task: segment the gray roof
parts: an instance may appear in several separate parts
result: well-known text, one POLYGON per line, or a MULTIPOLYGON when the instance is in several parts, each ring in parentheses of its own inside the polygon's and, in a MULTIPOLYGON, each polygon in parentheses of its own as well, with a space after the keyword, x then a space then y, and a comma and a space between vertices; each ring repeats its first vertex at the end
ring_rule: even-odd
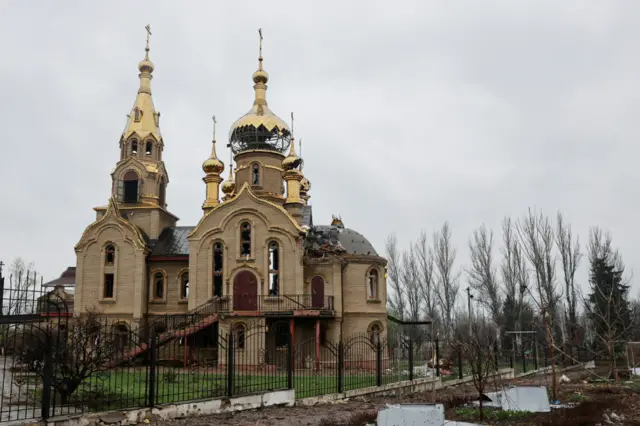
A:
POLYGON ((302 225, 305 226, 313 226, 312 211, 312 206, 308 205, 304 205, 306 206, 303 206, 302 215, 302 225))
POLYGON ((151 256, 189 256, 189 243, 187 237, 195 227, 191 226, 179 226, 177 227, 168 227, 163 230, 152 250, 151 256))
POLYGON ((361 234, 354 230, 347 228, 341 228, 329 225, 316 225, 315 228, 324 231, 328 231, 332 229, 336 229, 339 231, 338 236, 338 240, 345 250, 346 254, 368 255, 375 256, 379 256, 371 243, 361 234))

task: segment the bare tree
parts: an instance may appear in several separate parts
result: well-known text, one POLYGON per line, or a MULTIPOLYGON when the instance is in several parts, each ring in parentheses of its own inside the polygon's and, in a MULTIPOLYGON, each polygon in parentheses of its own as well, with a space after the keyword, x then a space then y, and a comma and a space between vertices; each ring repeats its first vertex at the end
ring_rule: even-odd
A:
POLYGON ((483 395, 492 378, 496 377, 497 371, 496 354, 495 349, 497 346, 497 331, 495 327, 487 321, 484 317, 476 316, 472 322, 471 329, 471 337, 465 329, 459 329, 455 341, 455 345, 460 352, 460 356, 464 359, 471 369, 471 374, 474 386, 478 392, 480 421, 484 420, 483 399, 483 395))
POLYGON ((2 311, 8 315, 17 315, 29 312, 34 308, 36 296, 35 292, 37 285, 38 277, 33 262, 26 264, 22 258, 17 257, 8 268, 9 272, 9 288, 5 287, 2 299, 4 304, 2 311))
POLYGON ((511 218, 505 217, 502 224, 503 236, 503 260, 501 266, 501 275, 505 290, 505 308, 503 313, 506 322, 504 326, 513 331, 513 330, 522 331, 522 318, 525 296, 525 292, 529 284, 529 274, 527 270, 527 263, 519 244, 517 232, 511 218))
POLYGON ((580 263, 582 256, 578 235, 574 239, 572 233, 571 226, 564 221, 562 214, 558 211, 557 218, 557 224, 556 241, 561 258, 565 287, 565 294, 567 302, 566 310, 567 314, 566 322, 568 335, 570 340, 574 341, 576 337, 577 321, 577 313, 576 315, 578 293, 575 286, 575 275, 580 263))
POLYGON ((86 379, 93 375, 98 375, 105 372, 113 367, 114 363, 123 360, 124 352, 122 347, 116 343, 115 335, 105 321, 100 321, 98 312, 89 312, 81 317, 69 320, 67 327, 62 327, 56 322, 45 322, 33 325, 27 329, 23 330, 24 335, 21 340, 23 346, 16 348, 14 356, 18 363, 23 365, 31 372, 41 377, 44 381, 45 375, 51 379, 51 386, 60 394, 62 404, 67 403, 70 397, 86 379))
POLYGON ((497 271, 493 264, 493 231, 487 229, 484 225, 474 231, 472 236, 469 240, 469 245, 471 266, 467 270, 470 286, 479 293, 480 297, 479 302, 489 311, 491 318, 499 330, 502 325, 502 305, 503 301, 497 278, 497 271))
POLYGON ((554 243, 554 228, 549 218, 541 213, 537 214, 530 209, 528 213, 522 220, 518 220, 516 227, 519 244, 533 271, 534 277, 534 292, 528 291, 539 309, 545 331, 546 342, 551 351, 552 393, 553 398, 557 400, 557 388, 555 358, 555 344, 556 340, 554 327, 557 313, 556 307, 561 296, 558 292, 555 271, 555 258, 553 253, 554 243))
POLYGON ((424 301, 424 305, 428 318, 432 320, 436 317, 436 297, 434 274, 434 259, 433 252, 428 244, 426 232, 422 231, 415 245, 415 251, 417 256, 418 268, 420 280, 422 295, 424 301))
POLYGON ((445 335, 449 341, 453 333, 453 315, 459 288, 459 281, 460 271, 454 271, 454 264, 456 256, 456 250, 451 247, 451 231, 448 222, 445 222, 440 231, 435 231, 433 239, 433 248, 438 290, 437 296, 441 306, 442 315, 445 328, 445 335))
POLYGON ((388 303, 394 315, 397 315, 400 319, 404 319, 406 306, 404 290, 402 285, 401 276, 401 261, 400 254, 397 247, 397 239, 395 235, 389 235, 386 240, 387 262, 388 284, 392 291, 388 294, 388 303))

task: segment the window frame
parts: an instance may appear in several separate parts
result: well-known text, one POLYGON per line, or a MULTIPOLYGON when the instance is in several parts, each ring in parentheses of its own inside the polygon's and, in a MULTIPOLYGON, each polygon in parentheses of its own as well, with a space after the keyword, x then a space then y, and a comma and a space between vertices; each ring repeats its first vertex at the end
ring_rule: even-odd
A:
POLYGON ((365 284, 366 282, 366 290, 367 300, 375 300, 375 301, 379 300, 380 274, 376 267, 372 267, 367 270, 366 279, 365 284), (372 286, 371 279, 375 274, 375 284, 376 285, 372 286))
POLYGON ((282 265, 281 246, 277 240, 269 240, 267 244, 267 276, 268 276, 266 293, 270 296, 276 296, 280 295, 280 289, 282 265), (272 286, 272 280, 275 276, 275 292, 272 286), (273 246, 275 246, 275 259, 272 254, 273 246), (272 264, 272 258, 274 261, 272 264), (274 263, 276 267, 274 269, 274 263))
POLYGON ((190 288, 189 272, 188 270, 184 270, 179 273, 178 280, 179 278, 180 300, 184 301, 188 300, 190 288), (186 281, 186 286, 184 277, 187 276, 186 281), (185 293, 185 289, 186 287, 186 291, 185 293))
POLYGON ((105 245, 104 260, 104 265, 108 267, 113 267, 115 266, 116 256, 116 249, 114 244, 110 243, 109 243, 105 245), (109 256, 111 256, 111 260, 109 260, 109 256))
POLYGON ((112 272, 106 272, 103 274, 102 297, 103 300, 115 300, 115 295, 116 291, 115 284, 115 274, 112 270, 112 272), (107 291, 108 287, 107 284, 108 282, 107 277, 111 276, 109 277, 111 277, 111 295, 109 296, 107 295, 107 291))
POLYGON ((150 275, 151 283, 151 298, 150 296, 151 302, 157 303, 162 302, 166 302, 167 294, 167 275, 165 270, 159 269, 154 269, 150 275), (157 279, 158 275, 162 276, 163 283, 162 288, 162 297, 157 297, 157 279))
POLYGON ((252 258, 253 250, 253 225, 251 221, 247 220, 240 221, 239 233, 240 232, 239 244, 238 249, 239 247, 239 258, 252 258), (248 226, 248 239, 244 239, 243 232, 245 226, 248 226), (243 253, 245 244, 248 244, 248 253, 243 253))
POLYGON ((249 164, 249 181, 252 187, 262 187, 263 179, 263 168, 261 163, 255 161, 249 164), (254 171, 257 171, 257 183, 254 183, 254 171))
POLYGON ((225 246, 223 242, 219 241, 214 241, 212 247, 212 269, 211 273, 212 281, 211 293, 213 297, 221 297, 225 294, 224 289, 224 276, 225 262, 224 258, 225 252, 225 246), (216 260, 216 252, 218 246, 221 252, 220 257, 220 266, 219 270, 216 270, 217 263, 216 260), (219 284, 219 294, 216 294, 216 285, 217 281, 219 284))
POLYGON ((233 337, 234 349, 239 350, 246 350, 246 339, 247 327, 245 323, 241 322, 238 322, 233 325, 232 331, 233 329, 233 337), (238 332, 239 328, 243 331, 238 332))

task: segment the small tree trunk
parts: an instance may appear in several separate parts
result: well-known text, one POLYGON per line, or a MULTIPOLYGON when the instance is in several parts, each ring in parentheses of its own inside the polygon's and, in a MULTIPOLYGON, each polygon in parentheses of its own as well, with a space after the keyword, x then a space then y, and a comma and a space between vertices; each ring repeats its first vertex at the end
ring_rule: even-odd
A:
POLYGON ((544 321, 546 334, 547 342, 550 347, 551 353, 551 361, 552 383, 552 394, 553 400, 557 400, 556 377, 556 371, 555 350, 555 346, 554 346, 548 321, 546 315, 544 315, 544 321))

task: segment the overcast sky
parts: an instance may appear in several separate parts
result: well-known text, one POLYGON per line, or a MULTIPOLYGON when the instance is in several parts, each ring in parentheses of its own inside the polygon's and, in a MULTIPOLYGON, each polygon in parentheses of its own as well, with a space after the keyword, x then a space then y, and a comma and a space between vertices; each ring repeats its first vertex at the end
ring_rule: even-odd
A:
MULTIPOLYGON (((145 24, 152 24, 151 58, 156 65, 152 87, 155 105, 162 115, 161 128, 165 143, 164 157, 170 178, 167 194, 169 210, 181 218, 180 225, 195 225, 201 216, 205 190, 201 165, 210 152, 212 113, 219 119, 218 142, 225 142, 230 124, 252 106, 252 75, 257 65, 258 27, 264 28, 264 67, 270 74, 268 97, 270 108, 284 119, 296 112, 296 137, 302 138, 306 175, 311 181, 315 223, 329 223, 333 214, 341 215, 346 226, 365 234, 382 254, 386 236, 394 232, 404 246, 424 228, 430 233, 447 219, 451 224, 460 268, 467 263, 467 238, 483 222, 497 231, 504 216, 521 217, 531 205, 553 216, 560 209, 585 243, 592 224, 610 230, 630 270, 640 268, 639 187, 640 73, 640 1, 496 1, 242 1, 230 2, 108 1, 25 2, 0 0, 0 230, 0 259, 8 263, 17 255, 34 262, 47 281, 75 262, 74 246, 96 215, 92 208, 106 203, 110 194, 110 174, 119 157, 118 141, 138 89, 137 64, 144 56, 145 24)), ((227 164, 228 151, 223 147, 218 152, 227 164)))

